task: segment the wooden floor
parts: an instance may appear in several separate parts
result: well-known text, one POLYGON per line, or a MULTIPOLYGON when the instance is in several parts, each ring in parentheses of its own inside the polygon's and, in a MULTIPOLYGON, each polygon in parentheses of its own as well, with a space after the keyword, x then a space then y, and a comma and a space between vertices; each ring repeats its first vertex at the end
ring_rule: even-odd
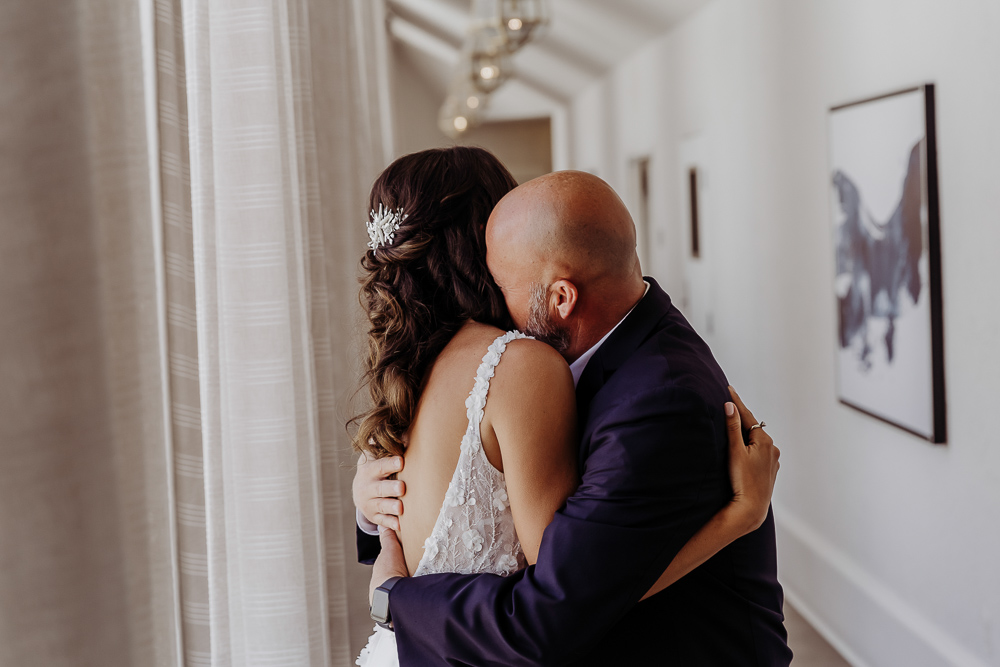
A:
POLYGON ((792 667, 849 667, 849 664, 786 600, 784 605, 785 623, 788 634, 788 643, 793 652, 792 667))

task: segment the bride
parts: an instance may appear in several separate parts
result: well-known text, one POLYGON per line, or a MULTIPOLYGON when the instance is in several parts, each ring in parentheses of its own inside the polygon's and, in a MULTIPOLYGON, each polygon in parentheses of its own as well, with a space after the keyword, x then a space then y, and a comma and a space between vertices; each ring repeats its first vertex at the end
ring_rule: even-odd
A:
MULTIPOLYGON (((358 417, 354 443, 364 461, 392 461, 400 471, 391 492, 379 492, 379 496, 405 495, 405 513, 399 500, 359 506, 368 519, 395 527, 410 576, 445 572, 510 574, 535 562, 545 528, 577 484, 577 418, 573 378, 566 360, 552 347, 530 336, 546 337, 542 323, 524 333, 514 331, 501 293, 486 267, 485 225, 493 208, 517 183, 493 154, 479 148, 455 147, 420 152, 399 158, 377 178, 370 195, 369 249, 364 256, 361 298, 370 324, 365 379, 373 407, 358 417)), ((774 480, 770 464, 759 458, 730 455, 730 475, 737 492, 733 501, 692 537, 646 596, 662 590, 760 523, 766 513, 774 480)), ((398 664, 393 632, 378 626, 356 662, 363 667, 384 667, 398 664)), ((736 453, 744 446, 737 429, 730 449, 736 453)), ((735 408, 730 422, 740 418, 735 408)))

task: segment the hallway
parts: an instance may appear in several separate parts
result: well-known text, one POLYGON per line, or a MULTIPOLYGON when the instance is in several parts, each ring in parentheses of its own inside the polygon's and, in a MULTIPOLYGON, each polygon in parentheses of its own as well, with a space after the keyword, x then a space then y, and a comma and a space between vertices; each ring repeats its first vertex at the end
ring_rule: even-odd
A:
MULTIPOLYGON (((983 419, 1000 400, 995 378, 1000 376, 1000 310, 988 286, 1000 280, 996 260, 1000 226, 992 223, 1000 206, 996 155, 1000 144, 1000 40, 1000 5, 990 0, 943 3, 930 0, 623 0, 619 2, 551 0, 549 25, 513 55, 503 83, 491 93, 476 96, 473 111, 453 106, 467 98, 453 84, 465 61, 465 33, 474 3, 457 0, 386 0, 396 155, 456 143, 488 147, 523 181, 551 170, 576 169, 599 175, 620 194, 636 222, 638 251, 645 273, 655 278, 708 343, 732 383, 766 421, 783 457, 773 499, 781 583, 818 616, 848 658, 868 667, 986 666, 1000 664, 1000 579, 996 573, 1000 533, 981 529, 1000 516, 1000 450, 983 419), (917 216, 928 229, 909 243, 926 253, 911 272, 940 297, 901 297, 925 329, 907 344, 926 346, 904 368, 908 379, 860 398, 848 394, 870 367, 863 341, 843 328, 844 289, 865 290, 865 276, 849 286, 839 235, 847 215, 834 175, 843 169, 865 182, 857 187, 869 234, 878 238, 900 197, 907 156, 923 159, 918 174, 935 174, 917 216), (922 99, 910 125, 894 119, 848 144, 833 132, 851 124, 845 105, 878 116, 882 99, 922 99), (907 145, 901 158, 881 146, 894 139, 907 145), (890 407, 909 417, 885 417, 890 407)), ((797 664, 845 664, 821 634, 790 608, 788 625, 797 664)), ((894 319, 872 319, 885 342, 869 346, 891 365, 894 319)))

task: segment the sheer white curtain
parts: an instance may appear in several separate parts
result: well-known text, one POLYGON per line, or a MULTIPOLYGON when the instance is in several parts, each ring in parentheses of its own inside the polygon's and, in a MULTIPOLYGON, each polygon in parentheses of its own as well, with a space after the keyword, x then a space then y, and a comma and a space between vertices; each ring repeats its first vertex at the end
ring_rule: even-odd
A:
MULTIPOLYGON (((40 248, 74 228, 76 239, 50 268, 84 300, 79 319, 37 318, 29 335, 0 329, 5 352, 39 352, 13 364, 14 374, 86 362, 87 381, 36 383, 32 399, 53 406, 46 414, 3 409, 18 436, 30 426, 40 435, 16 452, 24 466, 44 477, 47 503, 75 509, 85 520, 80 530, 55 535, 45 513, 9 501, 34 495, 39 480, 11 477, 0 497, 0 527, 16 526, 21 543, 11 570, 0 572, 0 590, 43 599, 27 617, 5 602, 0 610, 0 663, 63 665, 350 665, 368 630, 365 571, 354 564, 349 445, 343 426, 357 379, 357 263, 365 244, 366 190, 390 153, 381 3, 363 0, 67 0, 57 25, 63 40, 38 66, 76 107, 49 119, 0 130, 0 137, 20 136, 17 154, 59 161, 66 146, 46 139, 55 130, 73 139, 78 161, 38 180, 30 197, 0 190, 0 205, 13 202, 26 218, 11 238, 20 239, 33 224, 40 248), (83 195, 74 206, 37 206, 68 183, 83 195), (62 443, 67 432, 80 434, 73 446, 106 455, 76 457, 87 466, 60 464, 75 449, 62 443), (76 345, 57 358, 43 355, 69 339, 76 345), (41 430, 56 415, 69 425, 41 430)), ((4 47, 21 58, 42 35, 24 34, 4 47)), ((40 31, 54 16, 38 8, 23 24, 40 31)), ((3 278, 22 280, 25 263, 6 262, 3 278)), ((30 82, 31 74, 0 68, 1 81, 30 82)), ((21 245, 4 240, 0 255, 14 259, 21 245)))
MULTIPOLYGON (((352 155, 350 188, 334 193, 333 218, 322 215, 314 113, 310 4, 305 0, 158 0, 155 5, 156 115, 158 121, 159 195, 164 258, 160 293, 169 373, 179 592, 185 661, 193 665, 302 665, 349 664, 352 660, 346 573, 352 550, 345 547, 343 461, 342 412, 336 409, 328 261, 356 265, 357 253, 329 258, 327 236, 343 237, 338 225, 351 225, 363 194, 363 180, 383 156, 379 131, 363 106, 329 119, 359 137, 327 158, 336 163, 352 155)), ((348 41, 356 67, 320 82, 345 96, 364 100, 378 94, 365 85, 381 79, 362 70, 368 45, 363 31, 348 41)), ((360 3, 342 4, 333 24, 345 38, 343 19, 351 18, 351 28, 378 28, 360 3)), ((340 382, 352 386, 357 372, 348 364, 341 369, 340 382)), ((351 297, 356 287, 350 280, 333 283, 351 297)), ((349 315, 353 298, 341 297, 341 318, 349 315)))
MULTIPOLYGON (((198 413, 202 456, 186 458, 187 474, 201 476, 202 488, 187 495, 178 486, 177 517, 180 526, 204 532, 205 540, 180 549, 181 575, 208 580, 207 602, 184 600, 184 627, 208 625, 209 644, 184 637, 188 662, 216 665, 323 665, 330 653, 324 564, 319 422, 334 415, 320 413, 319 390, 329 383, 329 332, 321 255, 312 275, 310 243, 323 238, 318 212, 314 137, 310 105, 306 6, 292 2, 184 2, 184 69, 186 78, 192 247, 166 266, 171 279, 193 280, 194 304, 188 302, 189 290, 166 294, 167 307, 196 305, 197 357, 171 351, 171 382, 198 381, 199 404, 175 411, 173 425, 182 428, 190 424, 189 415, 198 413)), ((161 173, 183 160, 161 148, 161 173)), ((187 191, 176 202, 163 199, 164 211, 186 203, 187 191)), ((176 67, 177 58, 158 58, 161 69, 176 67)))

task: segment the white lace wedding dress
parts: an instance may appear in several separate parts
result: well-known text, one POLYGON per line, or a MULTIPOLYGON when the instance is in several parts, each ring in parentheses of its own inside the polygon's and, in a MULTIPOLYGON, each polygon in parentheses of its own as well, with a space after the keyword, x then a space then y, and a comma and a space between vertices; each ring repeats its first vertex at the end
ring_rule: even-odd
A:
MULTIPOLYGON (((495 339, 484 356, 476 374, 474 386, 466 402, 469 424, 461 443, 459 459, 433 530, 424 543, 424 553, 413 576, 437 573, 492 573, 506 576, 527 566, 516 533, 508 501, 504 476, 488 462, 482 447, 480 427, 488 394, 490 380, 507 344, 512 340, 527 337, 520 332, 511 331, 495 339)), ((355 663, 363 667, 397 667, 398 663, 395 634, 378 626, 355 663)))

